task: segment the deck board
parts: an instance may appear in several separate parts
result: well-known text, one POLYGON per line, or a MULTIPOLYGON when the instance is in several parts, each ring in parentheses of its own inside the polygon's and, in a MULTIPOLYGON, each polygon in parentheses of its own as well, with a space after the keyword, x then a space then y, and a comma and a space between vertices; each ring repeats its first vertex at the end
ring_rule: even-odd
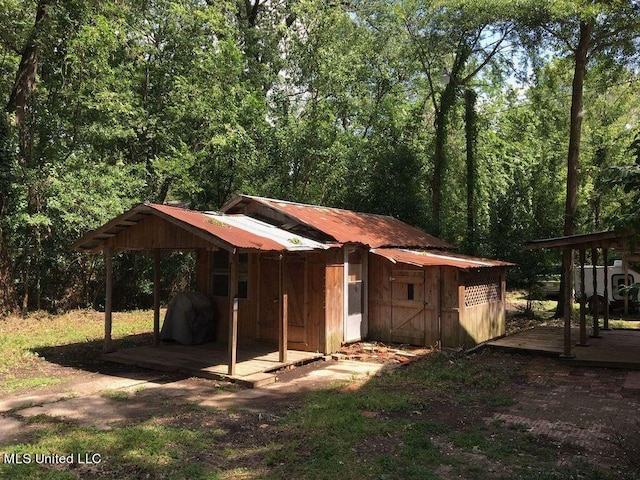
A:
MULTIPOLYGON (((640 369, 640 330, 624 330, 620 329, 606 330, 600 330, 601 338, 587 338, 589 346, 579 346, 575 345, 579 340, 579 330, 576 328, 571 331, 573 345, 571 351, 575 358, 563 360, 572 365, 597 366, 612 368, 640 369)), ((541 326, 506 336, 486 343, 489 347, 518 352, 523 352, 555 356, 559 356, 563 353, 564 335, 562 327, 541 326)))
POLYGON ((234 376, 228 376, 228 355, 226 345, 210 343, 196 346, 187 346, 175 344, 164 344, 158 347, 148 346, 129 348, 102 355, 104 360, 157 370, 182 373, 198 377, 229 380, 251 387, 261 386, 276 381, 276 376, 273 372, 288 366, 306 363, 324 357, 318 353, 293 350, 287 350, 287 362, 279 362, 279 352, 271 347, 256 346, 238 350, 237 355, 236 372, 234 376))

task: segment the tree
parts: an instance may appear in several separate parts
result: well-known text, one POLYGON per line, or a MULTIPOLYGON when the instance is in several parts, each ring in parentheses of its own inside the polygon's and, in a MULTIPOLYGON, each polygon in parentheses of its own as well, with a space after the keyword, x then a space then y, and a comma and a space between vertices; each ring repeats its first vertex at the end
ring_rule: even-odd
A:
MULTIPOLYGON (((631 60, 627 54, 631 52, 636 53, 634 46, 640 36, 640 5, 632 1, 613 4, 585 1, 558 7, 569 9, 562 11, 543 27, 556 44, 568 52, 573 60, 574 70, 572 85, 569 138, 567 166, 566 198, 563 235, 572 235, 576 233, 576 217, 578 202, 578 175, 580 160, 580 150, 583 116, 583 88, 589 60, 598 56, 615 56, 627 62, 631 60)), ((564 315, 564 282, 568 281, 563 273, 559 300, 555 315, 559 317, 564 315)), ((563 256, 563 272, 568 271, 572 263, 571 252, 565 249, 563 256)))

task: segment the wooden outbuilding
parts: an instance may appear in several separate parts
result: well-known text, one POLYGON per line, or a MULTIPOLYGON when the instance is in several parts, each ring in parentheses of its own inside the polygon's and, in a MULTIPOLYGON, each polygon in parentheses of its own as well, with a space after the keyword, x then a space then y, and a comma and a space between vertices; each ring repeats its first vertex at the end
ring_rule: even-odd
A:
POLYGON ((107 269, 105 312, 105 350, 111 350, 112 258, 115 252, 127 250, 154 251, 156 259, 154 325, 155 343, 159 344, 160 317, 159 276, 160 252, 176 250, 197 252, 197 290, 211 299, 216 311, 218 340, 228 345, 228 375, 234 375, 238 349, 249 349, 256 345, 277 345, 281 363, 292 350, 329 354, 339 349, 342 344, 365 339, 421 345, 465 348, 504 334, 506 262, 455 255, 452 245, 391 217, 243 195, 224 205, 220 212, 198 212, 170 206, 145 203, 135 207, 76 242, 75 248, 94 253, 104 252, 107 269))

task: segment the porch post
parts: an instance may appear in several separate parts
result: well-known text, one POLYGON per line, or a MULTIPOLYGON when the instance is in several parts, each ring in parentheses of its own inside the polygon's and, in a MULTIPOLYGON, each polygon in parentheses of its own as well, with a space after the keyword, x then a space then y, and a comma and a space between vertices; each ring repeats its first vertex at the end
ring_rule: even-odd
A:
POLYGON ((153 338, 154 346, 159 346, 160 342, 160 279, 161 275, 160 270, 160 262, 161 254, 160 250, 154 250, 154 285, 153 289, 154 301, 153 338))
POLYGON ((112 307, 113 285, 113 248, 109 246, 104 249, 105 265, 106 272, 105 289, 105 334, 103 346, 103 352, 106 353, 114 351, 112 343, 112 307))
POLYGON ((228 353, 229 357, 228 368, 228 375, 232 376, 235 375, 235 370, 237 358, 237 338, 238 316, 237 282, 238 255, 235 249, 231 256, 229 296, 229 321, 228 344, 228 353))
POLYGON ((594 291, 591 304, 592 308, 593 324, 593 329, 592 333, 591 338, 600 338, 599 331, 599 301, 598 290, 597 271, 598 255, 598 251, 597 247, 592 247, 592 258, 593 268, 592 272, 593 282, 593 287, 594 291))
POLYGON ((573 251, 571 247, 566 247, 563 251, 563 263, 565 266, 564 274, 565 278, 564 293, 564 345, 562 357, 567 358, 572 358, 576 355, 571 355, 571 321, 572 315, 571 282, 573 267, 573 251))
POLYGON ((603 326, 603 330, 609 330, 609 291, 608 268, 608 248, 603 248, 604 279, 604 303, 603 326))
POLYGON ((588 346, 587 340, 586 323, 586 305, 585 282, 585 249, 581 248, 579 251, 580 275, 580 290, 579 294, 580 306, 580 338, 578 346, 588 346))
MULTIPOLYGON (((627 286, 629 285, 629 281, 628 262, 626 258, 623 258, 624 281, 624 285, 627 286)), ((624 311, 625 315, 629 313, 629 295, 625 293, 624 298, 624 311)))
POLYGON ((287 330, 288 324, 288 298, 287 294, 284 290, 283 281, 283 256, 281 253, 279 259, 279 320, 280 318, 279 327, 279 333, 278 337, 279 345, 279 362, 283 363, 287 361, 287 352, 288 334, 287 330))

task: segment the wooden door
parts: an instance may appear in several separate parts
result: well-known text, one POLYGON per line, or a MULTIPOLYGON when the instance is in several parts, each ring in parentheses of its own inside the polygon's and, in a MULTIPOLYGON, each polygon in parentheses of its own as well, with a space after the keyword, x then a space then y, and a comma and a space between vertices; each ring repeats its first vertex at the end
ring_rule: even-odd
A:
MULTIPOLYGON (((306 317, 304 305, 306 284, 306 270, 304 258, 284 258, 282 262, 282 272, 283 292, 288 293, 288 347, 293 348, 297 346, 302 346, 307 343, 307 332, 306 317)), ((258 320, 259 332, 259 339, 277 342, 280 322, 279 259, 262 258, 260 262, 260 316, 258 320)))
POLYGON ((307 341, 307 325, 305 307, 306 271, 305 260, 301 258, 290 258, 283 261, 283 279, 284 291, 288 293, 288 343, 293 348, 298 344, 306 345, 307 341))
POLYGON ((392 316, 391 321, 391 332, 393 340, 397 342, 419 345, 424 343, 425 320, 425 291, 424 284, 425 276, 423 270, 392 270, 391 287, 392 316))

